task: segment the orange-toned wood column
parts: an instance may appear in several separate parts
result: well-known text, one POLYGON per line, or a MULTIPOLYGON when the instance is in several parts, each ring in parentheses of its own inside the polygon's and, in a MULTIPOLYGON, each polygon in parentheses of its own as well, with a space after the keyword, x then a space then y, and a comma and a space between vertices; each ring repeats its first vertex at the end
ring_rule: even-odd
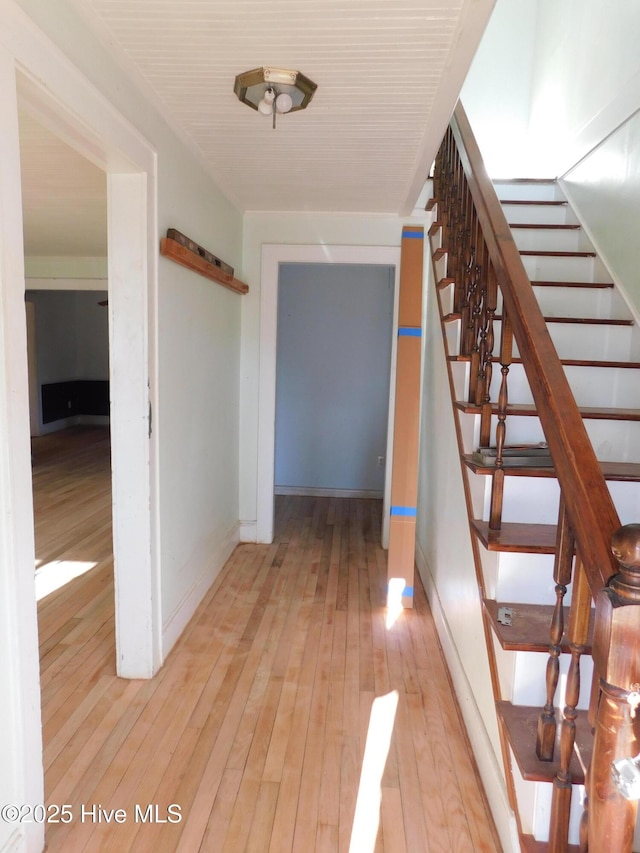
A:
POLYGON ((401 595, 402 606, 413 607, 413 597, 418 464, 422 326, 422 299, 424 228, 415 226, 405 226, 402 233, 395 408, 388 564, 388 579, 389 599, 396 601, 401 595))

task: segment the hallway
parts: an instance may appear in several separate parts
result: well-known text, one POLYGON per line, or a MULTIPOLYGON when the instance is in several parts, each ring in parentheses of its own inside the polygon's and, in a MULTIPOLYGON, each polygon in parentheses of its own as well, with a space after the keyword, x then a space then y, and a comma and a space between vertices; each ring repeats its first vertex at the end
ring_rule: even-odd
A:
MULTIPOLYGON (((40 602, 47 804, 69 805, 61 821, 47 826, 48 851, 115 850, 235 853, 242 851, 348 851, 353 830, 355 852, 500 851, 461 723, 423 591, 417 582, 415 611, 404 611, 388 629, 384 602, 386 582, 385 554, 377 544, 382 502, 372 500, 278 497, 274 545, 239 545, 160 672, 152 681, 124 681, 115 676, 111 566, 105 561, 40 602), (372 743, 383 746, 385 726, 393 732, 381 782, 380 830, 374 848, 364 840, 375 821, 380 786, 371 771, 365 772, 363 822, 353 821, 370 719, 376 720, 372 743), (397 689, 399 698, 394 720, 391 702, 371 703, 397 689)), ((65 465, 66 491, 85 490, 95 498, 109 486, 104 467, 94 462, 94 479, 65 465)), ((39 542, 61 533, 62 517, 39 524, 39 542)), ((94 514, 85 512, 86 535, 100 526, 94 514)), ((35 475, 36 503, 40 483, 52 480, 35 475)), ((83 536, 76 519, 73 536, 83 536)))

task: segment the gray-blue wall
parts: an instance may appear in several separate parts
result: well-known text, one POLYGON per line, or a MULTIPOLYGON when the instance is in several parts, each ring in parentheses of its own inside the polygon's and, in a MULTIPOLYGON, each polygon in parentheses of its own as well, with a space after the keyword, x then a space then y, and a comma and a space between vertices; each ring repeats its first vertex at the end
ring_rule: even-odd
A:
POLYGON ((385 468, 378 463, 386 454, 386 444, 394 291, 394 268, 372 265, 282 264, 279 274, 275 484, 282 487, 383 492, 385 468))

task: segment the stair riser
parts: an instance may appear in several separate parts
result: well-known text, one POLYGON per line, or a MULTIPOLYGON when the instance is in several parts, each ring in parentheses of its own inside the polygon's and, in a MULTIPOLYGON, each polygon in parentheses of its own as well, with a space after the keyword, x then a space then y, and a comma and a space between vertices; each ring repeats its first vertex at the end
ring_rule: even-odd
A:
MULTIPOLYGON (((520 815, 524 832, 532 835, 539 841, 548 841, 551 811, 552 785, 548 783, 527 782, 522 779, 515 764, 514 776, 520 815)), ((572 796, 569 827, 569 843, 578 845, 579 841, 579 829, 583 808, 584 786, 574 786, 572 796)))
POLYGON ((617 292, 611 288, 589 288, 544 286, 534 286, 534 292, 544 316, 558 317, 603 318, 630 319, 630 315, 623 301, 617 292))
MULTIPOLYGON (((506 678, 511 677, 511 684, 503 683, 503 695, 511 696, 513 704, 534 706, 542 708, 546 701, 545 675, 548 655, 534 652, 507 652, 500 649, 500 655, 508 655, 512 661, 504 666, 506 678), (505 671, 510 668, 510 672, 505 671)), ((580 698, 577 708, 586 710, 589 704, 593 663, 590 655, 585 655, 581 660, 581 681, 580 698)), ((565 702, 566 676, 569 668, 570 658, 569 654, 561 654, 560 659, 560 678, 554 703, 556 708, 564 708, 565 702)))
POLYGON ((606 281, 610 279, 598 258, 549 257, 538 255, 522 256, 523 264, 528 275, 531 280, 554 281, 573 281, 596 282, 606 281))
MULTIPOLYGON (((565 323, 553 322, 547 324, 548 330, 560 358, 570 359, 606 361, 629 361, 640 344, 640 339, 636 327, 626 326, 607 326, 584 323, 565 323)), ((520 356, 516 343, 514 350, 514 357, 520 356)), ((497 326, 495 335, 499 335, 497 326)))
MULTIPOLYGON (((583 423, 599 460, 604 461, 637 461, 640 457, 640 422, 588 419, 584 418, 583 423)), ((536 443, 546 440, 538 418, 534 416, 512 416, 507 419, 507 444, 536 443)), ((462 423, 468 422, 472 424, 465 434, 475 438, 480 432, 474 431, 473 422, 479 425, 480 417, 469 415, 461 419, 462 423)), ((496 443, 496 434, 497 416, 492 416, 490 443, 494 447, 496 443)), ((465 448, 465 452, 471 452, 475 447, 472 440, 465 448)))
MULTIPOLYGON (((520 477, 506 476, 504 486, 502 521, 507 522, 518 522, 534 524, 556 524, 558 519, 559 491, 557 480, 553 478, 520 477)), ((490 515, 491 477, 487 477, 485 492, 485 502, 483 519, 488 520, 490 515)))
POLYGON ((509 204, 508 202, 503 204, 503 210, 508 223, 547 224, 563 225, 568 224, 577 224, 577 219, 568 205, 553 206, 549 205, 541 205, 509 204))
POLYGON ((640 484, 632 482, 624 482, 612 481, 607 484, 620 518, 621 524, 637 523, 640 518, 640 484))
POLYGON ((602 461, 613 461, 630 462, 640 460, 640 422, 633 422, 602 420, 584 420, 586 430, 598 459, 602 461))
POLYGON ((533 200, 564 200, 564 196, 557 183, 550 181, 528 182, 494 181, 494 185, 497 194, 500 199, 533 200))
MULTIPOLYGON (((566 365, 565 372, 578 406, 593 407, 613 407, 640 408, 640 369, 628 368, 581 366, 566 365)), ((522 364, 511 364, 508 376, 509 403, 532 403, 533 399, 522 364)), ((498 400, 501 378, 500 370, 496 370, 492 378, 491 391, 493 400, 498 400)))
POLYGON ((483 550, 482 559, 486 573, 488 594, 500 601, 545 604, 553 603, 555 599, 553 576, 554 555, 504 552, 492 552, 483 550))
POLYGON ((592 245, 581 230, 547 229, 530 229, 517 227, 511 230, 517 246, 521 250, 564 251, 570 252, 593 251, 592 245))

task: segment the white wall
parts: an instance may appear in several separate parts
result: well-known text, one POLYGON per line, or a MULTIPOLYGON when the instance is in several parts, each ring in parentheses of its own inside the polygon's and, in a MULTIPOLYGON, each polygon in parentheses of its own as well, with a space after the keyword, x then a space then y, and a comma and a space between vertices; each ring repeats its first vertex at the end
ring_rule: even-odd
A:
POLYGON ((109 379, 107 310, 97 302, 107 299, 107 291, 66 291, 27 291, 27 297, 36 307, 37 358, 40 384, 78 379, 109 379))
POLYGON ((281 264, 279 278, 277 365, 275 487, 323 489, 362 492, 382 497, 384 485, 394 300, 395 270, 380 265, 334 264, 281 264))
POLYGON ((637 113, 609 137, 594 151, 565 176, 563 183, 565 190, 578 214, 587 227, 606 265, 628 300, 637 320, 640 321, 640 242, 638 238, 638 225, 640 210, 640 113, 637 113))
POLYGON ((556 177, 564 174, 612 133, 640 107, 640 60, 637 46, 640 35, 640 6, 631 0, 614 0, 605 4, 595 0, 498 0, 462 89, 461 97, 484 156, 491 177, 556 177))
POLYGON ((638 50, 640 35, 640 6, 632 0, 563 0, 562 4, 550 0, 538 0, 537 33, 531 99, 531 126, 532 142, 549 165, 549 176, 562 175, 610 134, 640 106, 640 54, 638 50))
POLYGON ((531 101, 531 89, 536 33, 537 3, 533 0, 498 0, 465 80, 460 96, 483 154, 489 174, 493 177, 536 177, 544 174, 544 166, 535 163, 535 148, 532 152, 528 136, 531 101))

